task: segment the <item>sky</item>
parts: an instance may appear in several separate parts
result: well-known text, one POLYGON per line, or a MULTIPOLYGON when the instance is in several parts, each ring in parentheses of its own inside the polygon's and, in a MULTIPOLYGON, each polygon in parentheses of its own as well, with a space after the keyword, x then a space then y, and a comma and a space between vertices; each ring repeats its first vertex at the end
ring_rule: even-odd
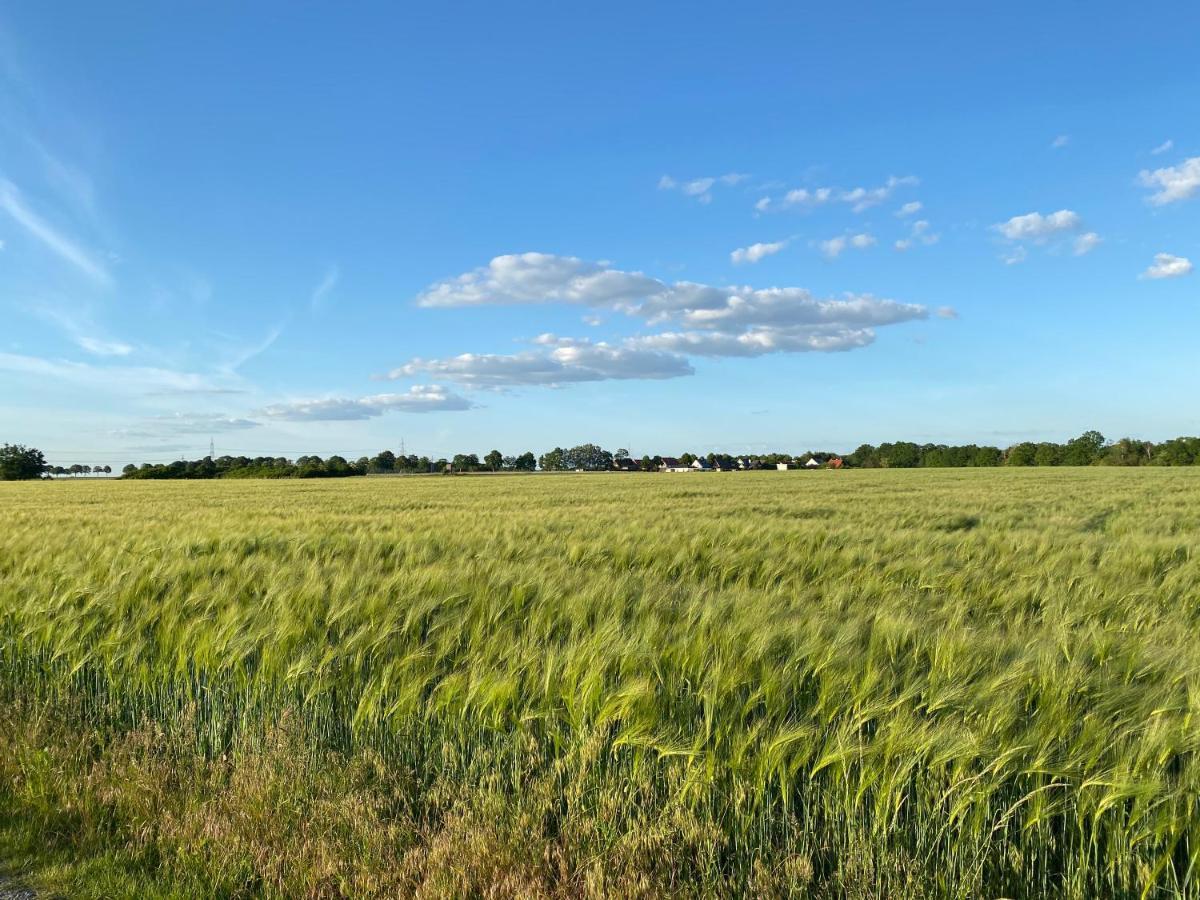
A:
POLYGON ((207 454, 367 456, 385 448, 432 456, 547 449, 587 442, 644 453, 840 450, 891 440, 997 444, 1064 439, 1090 429, 1157 440, 1200 431, 1200 68, 1196 3, 825 4, 626 3, 0 3, 0 440, 42 447, 53 464, 155 462, 207 454))

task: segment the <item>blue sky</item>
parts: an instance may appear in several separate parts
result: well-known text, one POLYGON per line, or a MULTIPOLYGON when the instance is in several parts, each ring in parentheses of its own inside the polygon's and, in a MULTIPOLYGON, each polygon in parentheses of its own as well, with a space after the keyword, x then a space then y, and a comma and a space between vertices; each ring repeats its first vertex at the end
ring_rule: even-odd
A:
POLYGON ((1069 437, 1088 428, 1158 439, 1198 432, 1200 264, 1200 8, 1195 4, 1012 4, 964 13, 962 4, 874 4, 852 11, 795 4, 453 4, 132 4, 0 3, 0 439, 43 446, 54 463, 157 461, 216 452, 362 455, 387 447, 425 453, 541 450, 586 441, 643 452, 840 449, 892 439, 998 443, 1069 437))

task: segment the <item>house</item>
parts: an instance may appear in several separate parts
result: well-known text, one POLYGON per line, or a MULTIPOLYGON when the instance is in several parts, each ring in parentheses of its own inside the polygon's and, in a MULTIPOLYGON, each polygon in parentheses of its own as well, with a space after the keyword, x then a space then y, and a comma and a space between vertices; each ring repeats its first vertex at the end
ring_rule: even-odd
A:
POLYGON ((670 457, 662 457, 660 466, 659 467, 660 471, 669 472, 690 472, 694 470, 690 466, 686 465, 676 458, 670 457))
POLYGON ((818 468, 823 464, 814 457, 810 457, 808 461, 804 464, 806 469, 813 469, 818 468))
POLYGON ((776 469, 781 471, 785 471, 793 467, 792 463, 788 462, 776 462, 776 469))
POLYGON ((842 469, 844 464, 842 459, 838 457, 835 457, 830 459, 827 463, 827 467, 833 469, 842 469))
POLYGON ((691 463, 691 468, 696 471, 712 471, 713 467, 704 459, 698 458, 691 463))
POLYGON ((613 460, 612 467, 615 471, 632 472, 640 471, 640 466, 638 462, 631 458, 617 458, 613 460))

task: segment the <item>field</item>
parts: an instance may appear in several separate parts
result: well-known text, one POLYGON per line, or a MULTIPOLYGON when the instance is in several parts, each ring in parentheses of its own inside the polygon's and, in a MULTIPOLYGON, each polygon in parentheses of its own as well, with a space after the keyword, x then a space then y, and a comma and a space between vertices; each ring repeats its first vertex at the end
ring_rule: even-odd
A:
POLYGON ((1200 838, 1200 470, 1037 469, 358 479, 329 482, 67 482, 0 485, 0 868, 73 896, 486 896, 1115 897, 1195 895, 1200 838))

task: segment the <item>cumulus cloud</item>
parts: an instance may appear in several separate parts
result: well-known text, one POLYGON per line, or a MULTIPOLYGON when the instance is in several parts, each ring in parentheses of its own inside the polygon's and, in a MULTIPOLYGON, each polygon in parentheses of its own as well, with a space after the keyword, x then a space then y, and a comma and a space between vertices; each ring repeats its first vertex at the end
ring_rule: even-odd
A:
POLYGON ((712 196, 711 191, 714 186, 720 185, 732 187, 748 179, 750 175, 742 173, 732 172, 718 176, 708 176, 685 180, 678 180, 669 175, 662 175, 657 184, 658 190, 677 190, 686 196, 694 198, 703 203, 711 202, 712 196))
POLYGON ((1044 216, 1038 212, 1013 217, 1005 222, 992 226, 1007 239, 1015 241, 1031 240, 1037 242, 1043 242, 1051 237, 1078 229, 1082 223, 1081 217, 1074 211, 1064 209, 1044 216))
POLYGON ((1152 155, 1160 155, 1173 149, 1174 143, 1172 139, 1168 139, 1150 151, 1152 155))
POLYGON ((1076 237, 1073 246, 1073 251, 1075 255, 1084 255, 1088 253, 1100 244, 1103 239, 1095 232, 1087 232, 1076 237))
POLYGON ((294 401, 272 405, 263 409, 259 415, 272 419, 290 421, 354 421, 375 418, 389 411, 420 413, 467 410, 474 406, 469 400, 439 385, 413 385, 407 392, 379 394, 356 399, 330 398, 294 401))
POLYGON ((896 216, 901 217, 907 217, 915 214, 923 208, 921 201, 911 201, 902 205, 896 212, 896 216))
MULTIPOLYGON (((559 302, 609 308, 644 319, 647 324, 669 323, 663 333, 638 336, 612 343, 544 334, 533 339, 534 349, 511 354, 466 354, 440 359, 414 359, 381 377, 392 379, 427 376, 473 388, 499 389, 532 385, 554 385, 614 379, 662 379, 693 374, 687 356, 752 356, 781 352, 830 352, 864 347, 875 339, 875 328, 929 317, 927 308, 863 294, 821 299, 804 289, 792 287, 757 289, 744 286, 714 286, 691 282, 664 282, 639 273, 626 273, 603 264, 544 254, 525 254, 494 259, 489 265, 433 286, 418 298, 426 306, 559 302)), ((849 247, 867 247, 876 241, 866 233, 840 238, 849 247)))
POLYGON ((768 256, 779 252, 787 246, 787 240, 768 243, 756 243, 744 248, 736 249, 730 253, 731 262, 735 264, 756 263, 768 256))
POLYGON ((1160 279, 1178 277, 1189 274, 1194 269, 1193 265, 1189 259, 1167 253, 1159 253, 1155 255, 1153 264, 1142 274, 1142 278, 1153 279, 1160 279))
POLYGON ((415 359, 387 373, 386 378, 395 379, 427 374, 450 380, 467 388, 488 389, 527 386, 557 386, 565 384, 611 380, 645 379, 656 380, 692 375, 694 371, 686 359, 669 353, 586 340, 542 335, 533 342, 543 349, 507 355, 466 353, 445 359, 415 359))
POLYGON ((489 304, 506 305, 556 302, 621 308, 661 291, 666 287, 662 282, 639 273, 630 273, 612 269, 576 258, 539 253, 523 253, 494 257, 488 265, 433 285, 417 297, 417 305, 425 307, 457 307, 489 304))
POLYGON ((1186 199, 1200 192, 1200 157, 1192 157, 1176 166, 1160 168, 1152 171, 1144 170, 1139 173, 1138 179, 1140 184, 1145 187, 1155 189, 1148 199, 1152 205, 1164 205, 1186 199))

